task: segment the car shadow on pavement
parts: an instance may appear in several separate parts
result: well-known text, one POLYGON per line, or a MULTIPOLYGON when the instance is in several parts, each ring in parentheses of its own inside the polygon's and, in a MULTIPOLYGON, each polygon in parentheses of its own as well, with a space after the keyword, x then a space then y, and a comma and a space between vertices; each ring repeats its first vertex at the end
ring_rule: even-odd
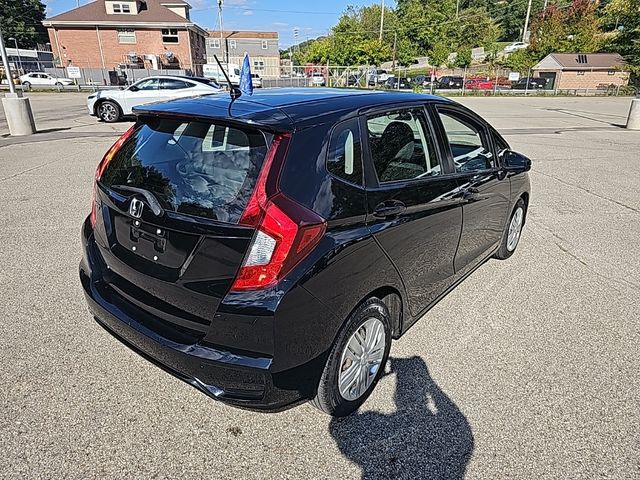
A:
POLYGON ((406 479, 462 479, 473 450, 474 441, 470 425, 464 415, 444 392, 438 387, 430 376, 425 361, 418 357, 406 358, 390 358, 390 373, 398 376, 395 394, 396 411, 390 414, 368 411, 359 411, 348 417, 331 419, 329 430, 344 456, 362 468, 362 480, 383 478, 406 479))

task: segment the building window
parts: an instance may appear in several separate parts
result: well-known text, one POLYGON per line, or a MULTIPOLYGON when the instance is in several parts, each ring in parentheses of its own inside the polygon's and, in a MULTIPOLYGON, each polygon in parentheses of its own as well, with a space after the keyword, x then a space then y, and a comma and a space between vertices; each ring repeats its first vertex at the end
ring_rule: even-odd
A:
POLYGON ((112 5, 113 13, 119 13, 130 14, 131 12, 130 4, 127 3, 123 4, 117 3, 113 3, 112 5))
POLYGON ((220 49, 220 39, 218 38, 214 39, 210 39, 209 42, 209 47, 213 49, 220 49))
POLYGON ((262 49, 268 49, 268 41, 266 40, 262 40, 261 46, 262 44, 262 49))
POLYGON ((237 43, 235 39, 230 39, 229 42, 229 48, 232 49, 236 49, 237 47, 237 43))
POLYGON ((577 75, 581 76, 584 75, 585 72, 583 71, 579 71, 578 70, 577 75))
POLYGON ((255 61, 253 62, 254 70, 257 71, 264 71, 265 69, 265 62, 263 61, 255 61))
POLYGON ((117 29, 118 40, 120 44, 136 44, 136 35, 134 29, 117 29))
POLYGON ((616 72, 613 70, 609 70, 608 73, 609 76, 611 76, 615 75, 616 72))
POLYGON ((178 33, 177 29, 162 29, 162 39, 163 43, 168 43, 175 44, 179 43, 178 34, 178 33))

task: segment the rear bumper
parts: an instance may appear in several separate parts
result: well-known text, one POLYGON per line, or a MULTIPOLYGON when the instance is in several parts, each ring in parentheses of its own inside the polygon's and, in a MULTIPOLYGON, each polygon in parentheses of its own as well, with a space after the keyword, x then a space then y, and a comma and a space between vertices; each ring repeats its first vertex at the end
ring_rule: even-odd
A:
POLYGON ((273 373, 273 359, 262 354, 230 351, 190 341, 188 337, 174 330, 160 319, 122 298, 103 280, 102 267, 93 239, 93 233, 85 221, 82 237, 84 253, 80 266, 80 276, 89 310, 99 324, 120 341, 150 361, 213 398, 241 407, 262 410, 279 410, 306 400, 314 390, 315 375, 309 375, 309 369, 317 370, 317 361, 282 372, 273 373))

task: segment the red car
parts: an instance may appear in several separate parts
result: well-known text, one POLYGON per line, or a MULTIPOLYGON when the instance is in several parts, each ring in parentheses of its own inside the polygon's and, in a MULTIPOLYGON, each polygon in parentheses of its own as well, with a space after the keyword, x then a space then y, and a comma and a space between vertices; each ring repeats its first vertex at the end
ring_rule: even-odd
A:
POLYGON ((470 79, 465 82, 465 88, 472 90, 492 90, 494 87, 494 82, 491 80, 489 80, 478 78, 474 79, 470 79))

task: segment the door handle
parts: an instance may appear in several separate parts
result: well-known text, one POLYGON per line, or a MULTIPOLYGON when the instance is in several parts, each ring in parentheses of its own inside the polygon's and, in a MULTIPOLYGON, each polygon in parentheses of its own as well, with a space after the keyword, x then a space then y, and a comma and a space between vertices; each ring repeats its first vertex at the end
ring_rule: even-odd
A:
POLYGON ((400 201, 393 200, 383 202, 376 206, 373 212, 373 216, 380 218, 385 218, 401 214, 407 209, 404 203, 400 201))
POLYGON ((478 198, 478 194, 480 193, 479 189, 478 189, 474 187, 467 187, 463 192, 463 199, 471 201, 479 199, 478 198))

